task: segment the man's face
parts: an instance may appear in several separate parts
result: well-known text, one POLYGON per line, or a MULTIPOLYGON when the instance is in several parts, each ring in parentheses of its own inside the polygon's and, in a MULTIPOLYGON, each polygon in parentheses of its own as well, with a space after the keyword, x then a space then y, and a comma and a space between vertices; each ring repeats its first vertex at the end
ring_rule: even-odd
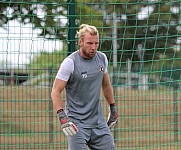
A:
POLYGON ((95 55, 97 51, 99 44, 99 37, 100 36, 96 35, 93 36, 88 33, 86 33, 84 37, 80 39, 79 44, 80 48, 81 56, 86 59, 92 59, 95 55))

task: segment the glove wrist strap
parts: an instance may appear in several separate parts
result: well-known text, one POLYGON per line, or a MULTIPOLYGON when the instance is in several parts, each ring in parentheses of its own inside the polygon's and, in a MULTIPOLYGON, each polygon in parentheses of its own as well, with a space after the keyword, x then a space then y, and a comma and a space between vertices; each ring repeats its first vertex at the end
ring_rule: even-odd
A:
POLYGON ((111 106, 109 107, 114 106, 117 104, 113 103, 109 105, 111 106))
POLYGON ((57 112, 58 115, 60 112, 65 111, 63 109, 59 109, 57 112))
POLYGON ((67 117, 63 109, 61 109, 57 111, 57 116, 59 119, 62 124, 62 119, 67 118, 67 117))

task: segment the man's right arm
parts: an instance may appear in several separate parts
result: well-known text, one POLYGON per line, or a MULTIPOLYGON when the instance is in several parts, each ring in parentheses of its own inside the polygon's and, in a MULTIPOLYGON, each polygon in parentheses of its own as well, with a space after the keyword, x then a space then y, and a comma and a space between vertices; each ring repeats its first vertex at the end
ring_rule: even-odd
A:
POLYGON ((51 96, 55 110, 58 111, 59 109, 63 109, 63 102, 61 97, 60 94, 64 89, 66 85, 68 80, 73 72, 74 68, 74 64, 72 59, 68 58, 65 58, 63 62, 62 62, 60 67, 55 78, 53 85, 51 96))
POLYGON ((64 109, 63 101, 61 95, 61 94, 65 87, 69 78, 72 73, 74 68, 74 64, 72 59, 68 58, 66 58, 62 63, 54 81, 52 90, 51 94, 51 98, 52 98, 53 105, 57 113, 57 116, 60 122, 61 126, 62 129, 66 136, 71 136, 75 135, 78 131, 78 129, 74 123, 69 119, 66 113, 65 114, 63 107, 64 109))
POLYGON ((51 91, 51 96, 53 104, 54 107, 56 111, 57 111, 64 108, 62 99, 60 93, 61 95, 61 93, 64 89, 67 82, 57 78, 56 77, 53 84, 52 93, 51 91))
POLYGON ((71 121, 65 113, 63 107, 63 103, 60 93, 61 95, 61 93, 65 87, 65 86, 67 82, 57 78, 55 78, 55 79, 52 90, 51 96, 53 104, 54 107, 57 113, 57 118, 58 116, 61 126, 61 127, 66 136, 71 136, 75 135, 78 131, 78 129, 76 125, 71 121))

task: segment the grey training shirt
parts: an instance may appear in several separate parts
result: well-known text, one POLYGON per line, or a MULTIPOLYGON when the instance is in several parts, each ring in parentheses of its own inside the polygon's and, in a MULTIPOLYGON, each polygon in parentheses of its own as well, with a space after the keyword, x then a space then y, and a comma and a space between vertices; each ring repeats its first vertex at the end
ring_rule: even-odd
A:
POLYGON ((106 55, 98 50, 96 54, 91 60, 86 60, 81 57, 79 51, 76 51, 64 59, 56 76, 56 78, 66 81, 67 81, 66 88, 66 112, 69 117, 76 123, 86 128, 90 128, 95 127, 99 125, 100 126, 105 123, 100 99, 100 95, 102 84, 103 75, 107 72, 108 61, 106 55))

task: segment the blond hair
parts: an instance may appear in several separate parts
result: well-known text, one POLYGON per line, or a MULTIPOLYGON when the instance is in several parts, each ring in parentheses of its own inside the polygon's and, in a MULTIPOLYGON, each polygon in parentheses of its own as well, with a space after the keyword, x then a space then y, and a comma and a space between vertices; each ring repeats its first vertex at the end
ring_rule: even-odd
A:
POLYGON ((83 37, 84 37, 85 33, 90 33, 88 34, 95 36, 93 35, 98 35, 99 34, 97 28, 94 26, 93 26, 86 24, 82 24, 81 26, 80 24, 79 31, 78 30, 77 34, 79 38, 79 39, 83 37))

